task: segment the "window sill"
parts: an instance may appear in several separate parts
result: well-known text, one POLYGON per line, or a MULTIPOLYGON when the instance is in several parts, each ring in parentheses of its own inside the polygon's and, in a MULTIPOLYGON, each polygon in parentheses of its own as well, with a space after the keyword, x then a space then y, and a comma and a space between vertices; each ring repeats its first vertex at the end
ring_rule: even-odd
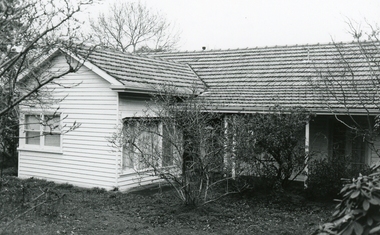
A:
MULTIPOLYGON (((122 170, 120 174, 120 176, 134 174, 138 174, 151 173, 155 171, 154 168, 147 168, 141 169, 127 168, 129 169, 122 170)), ((177 166, 174 165, 170 166, 160 167, 159 169, 163 171, 169 171, 177 168, 175 167, 177 166)), ((157 173, 159 173, 158 171, 157 173)))
POLYGON ((133 168, 129 168, 129 169, 122 170, 120 174, 120 176, 123 176, 133 174, 142 174, 150 172, 153 172, 154 170, 153 168, 149 168, 138 170, 133 168))
POLYGON ((43 149, 35 148, 23 147, 21 148, 17 148, 18 151, 26 151, 33 152, 50 153, 59 154, 63 154, 63 151, 60 149, 43 149))
POLYGON ((133 174, 136 173, 137 173, 135 169, 130 168, 128 169, 122 170, 120 174, 119 173, 120 176, 133 174))

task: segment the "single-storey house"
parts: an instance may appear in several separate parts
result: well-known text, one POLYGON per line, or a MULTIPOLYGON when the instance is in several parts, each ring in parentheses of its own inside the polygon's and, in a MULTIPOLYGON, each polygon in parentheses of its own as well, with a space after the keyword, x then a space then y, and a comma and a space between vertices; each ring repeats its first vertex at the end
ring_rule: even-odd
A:
MULTIPOLYGON (((90 52, 78 71, 61 77, 44 88, 50 91, 50 99, 57 101, 49 107, 30 106, 21 108, 18 177, 23 178, 35 177, 62 183, 70 183, 78 186, 125 190, 132 187, 153 182, 155 176, 137 174, 136 164, 131 166, 123 156, 123 151, 115 150, 110 144, 109 139, 122 125, 122 119, 142 115, 151 94, 156 92, 155 87, 166 84, 171 84, 185 93, 194 91, 211 105, 213 111, 227 114, 266 112, 271 107, 278 105, 285 107, 301 106, 315 113, 316 117, 305 127, 306 151, 315 151, 321 158, 340 154, 350 155, 359 164, 370 164, 378 160, 378 155, 373 146, 380 146, 380 139, 374 139, 372 147, 362 138, 356 138, 345 123, 354 120, 359 123, 373 120, 380 110, 378 105, 380 86, 378 61, 380 55, 371 41, 362 43, 322 44, 268 47, 228 50, 207 50, 188 52, 172 52, 150 53, 138 55, 106 49, 96 49, 90 52), (45 127, 41 123, 42 119, 56 124, 47 136, 45 127), (72 128, 73 123, 80 124, 76 128, 72 128)), ((67 56, 73 61, 81 62, 85 56, 74 55, 62 50, 57 50, 43 60, 50 62, 49 71, 63 71, 67 65, 67 56)))

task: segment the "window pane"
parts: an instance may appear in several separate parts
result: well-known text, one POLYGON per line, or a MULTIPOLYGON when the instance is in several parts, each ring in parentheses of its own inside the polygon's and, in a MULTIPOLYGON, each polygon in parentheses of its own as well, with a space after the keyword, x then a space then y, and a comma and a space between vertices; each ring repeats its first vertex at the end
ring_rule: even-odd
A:
POLYGON ((174 130, 173 126, 164 124, 163 122, 163 130, 162 149, 162 165, 165 166, 171 166, 173 163, 173 150, 174 146, 172 144, 174 134, 174 130))
POLYGON ((44 117, 44 130, 45 132, 49 132, 60 131, 60 116, 46 115, 44 117))
POLYGON ((124 143, 123 148, 122 165, 123 169, 132 168, 130 169, 134 168, 135 150, 133 144, 129 143, 129 141, 133 143, 135 143, 135 139, 137 134, 137 123, 133 121, 130 120, 125 123, 124 124, 124 135, 126 139, 126 143, 124 143))
POLYGON ((155 137, 156 133, 157 133, 155 129, 156 126, 153 124, 146 124, 143 128, 139 136, 138 137, 138 146, 141 151, 142 149, 142 154, 139 150, 138 155, 138 165, 137 169, 144 169, 150 167, 151 164, 153 164, 153 158, 156 153, 157 152, 155 147, 158 144, 155 137))
POLYGON ((39 132, 40 128, 40 123, 39 116, 33 115, 26 115, 25 118, 25 122, 26 126, 25 129, 30 130, 38 130, 39 132))
POLYGON ((40 145, 40 132, 36 132, 28 131, 26 133, 26 141, 25 139, 26 144, 35 145, 40 145))
POLYGON ((139 147, 143 150, 144 158, 141 153, 140 156, 140 160, 139 158, 140 163, 138 169, 142 169, 151 167, 158 164, 161 153, 160 154, 160 149, 159 142, 160 144, 159 127, 159 123, 156 121, 152 121, 150 122, 145 124, 144 129, 140 136, 140 140, 139 147))
POLYGON ((44 135, 45 137, 45 146, 53 146, 60 147, 60 135, 58 134, 46 134, 44 135))
POLYGON ((123 156, 121 157, 123 157, 122 161, 123 159, 122 165, 123 169, 131 168, 135 168, 134 167, 133 163, 134 153, 132 145, 128 144, 125 144, 123 147, 123 153, 122 151, 123 156))
POLYGON ((161 148, 159 147, 160 142, 159 123, 154 120, 146 120, 146 122, 138 120, 127 120, 124 124, 125 129, 124 132, 124 136, 126 139, 126 143, 124 144, 123 155, 123 168, 132 167, 138 170, 148 168, 152 166, 152 164, 158 164, 160 155, 161 148), (130 143, 132 140, 133 144, 130 143))

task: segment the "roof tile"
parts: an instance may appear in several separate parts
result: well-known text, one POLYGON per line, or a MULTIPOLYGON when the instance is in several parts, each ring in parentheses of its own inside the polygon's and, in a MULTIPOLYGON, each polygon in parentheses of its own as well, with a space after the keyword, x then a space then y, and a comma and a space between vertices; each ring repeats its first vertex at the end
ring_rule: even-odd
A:
POLYGON ((95 49, 88 55, 87 60, 118 80, 122 83, 127 86, 134 84, 139 87, 144 86, 148 89, 152 87, 156 87, 160 85, 172 85, 179 88, 198 89, 203 89, 204 85, 189 67, 188 65, 166 60, 141 56, 104 49, 95 49))
POLYGON ((338 110, 354 109, 364 111, 362 107, 379 110, 380 92, 380 43, 366 42, 361 43, 350 43, 302 45, 239 49, 184 52, 169 52, 138 55, 103 49, 96 49, 89 55, 88 60, 127 86, 132 86, 136 84, 140 87, 144 87, 170 84, 180 88, 197 88, 205 91, 201 96, 212 106, 223 111, 233 111, 250 110, 255 111, 264 110, 271 106, 278 104, 288 107, 301 106, 319 112, 329 112, 333 109, 338 110))
POLYGON ((197 75, 208 85, 209 89, 201 96, 220 109, 232 108, 237 111, 250 109, 257 110, 277 104, 285 106, 302 106, 315 111, 324 111, 354 109, 363 108, 362 100, 369 107, 379 110, 380 88, 373 83, 380 83, 380 47, 378 43, 368 42, 359 43, 320 44, 310 45, 282 46, 246 49, 185 52, 168 52, 151 54, 147 56, 189 64, 197 75))

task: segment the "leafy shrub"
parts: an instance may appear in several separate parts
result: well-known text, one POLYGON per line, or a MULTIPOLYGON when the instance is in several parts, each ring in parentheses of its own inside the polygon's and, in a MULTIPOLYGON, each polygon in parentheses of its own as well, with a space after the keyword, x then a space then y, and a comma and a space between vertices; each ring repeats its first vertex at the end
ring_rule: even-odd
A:
POLYGON ((358 167, 353 167, 348 158, 342 157, 329 160, 325 159, 320 159, 309 162, 309 173, 307 181, 308 188, 306 190, 306 196, 311 199, 324 200, 330 200, 336 198, 343 184, 342 179, 346 178, 350 179, 359 175, 359 173, 365 174, 369 172, 369 167, 365 165, 358 167))
POLYGON ((319 229, 319 234, 340 234, 344 235, 359 234, 380 234, 380 171, 366 176, 359 175, 356 179, 346 181, 346 183, 340 192, 343 197, 338 204, 330 222, 323 224, 319 229))
MULTIPOLYGON (((233 125, 236 126, 236 130, 230 134, 230 139, 234 140, 234 150, 237 162, 242 162, 244 167, 249 167, 253 168, 258 166, 262 169, 266 170, 270 177, 274 174, 278 182, 275 183, 282 188, 286 186, 291 179, 293 173, 299 169, 303 169, 305 162, 305 151, 303 142, 301 141, 304 136, 304 131, 305 125, 309 122, 311 115, 307 110, 297 107, 287 108, 276 106, 271 108, 269 113, 262 114, 262 113, 239 115, 233 119, 233 125)), ((254 176, 261 176, 262 172, 254 172, 254 176)))

